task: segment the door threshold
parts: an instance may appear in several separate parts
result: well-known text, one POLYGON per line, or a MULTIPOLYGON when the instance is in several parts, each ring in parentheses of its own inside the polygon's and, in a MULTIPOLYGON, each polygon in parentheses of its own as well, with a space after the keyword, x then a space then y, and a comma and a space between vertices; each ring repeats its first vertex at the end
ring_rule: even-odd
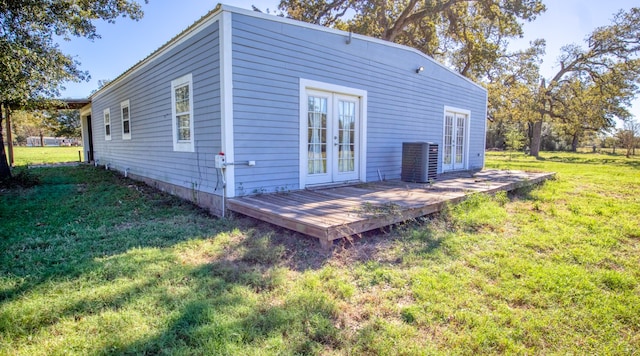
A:
POLYGON ((308 185, 305 188, 305 190, 312 190, 310 191, 325 189, 344 187, 348 186, 352 186, 364 183, 364 182, 358 180, 356 181, 351 181, 335 183, 327 183, 308 185))
POLYGON ((459 169, 461 170, 456 170, 446 171, 439 174, 438 173, 438 177, 446 178, 447 177, 465 177, 470 178, 474 176, 474 174, 478 172, 480 170, 474 169, 459 169))

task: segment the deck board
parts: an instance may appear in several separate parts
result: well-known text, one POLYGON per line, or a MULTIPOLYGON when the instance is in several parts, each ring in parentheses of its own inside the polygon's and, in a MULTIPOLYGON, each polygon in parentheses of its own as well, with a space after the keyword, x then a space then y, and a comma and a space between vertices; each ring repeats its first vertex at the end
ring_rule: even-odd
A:
POLYGON ((555 173, 538 173, 515 171, 485 170, 472 174, 441 175, 437 181, 431 184, 421 184, 393 181, 366 183, 350 186, 247 196, 228 199, 228 209, 233 211, 318 238, 325 245, 336 239, 358 234, 414 218, 431 214, 439 211, 448 203, 457 203, 470 194, 480 192, 491 194, 501 191, 510 191, 521 187, 538 183, 553 177, 555 173))

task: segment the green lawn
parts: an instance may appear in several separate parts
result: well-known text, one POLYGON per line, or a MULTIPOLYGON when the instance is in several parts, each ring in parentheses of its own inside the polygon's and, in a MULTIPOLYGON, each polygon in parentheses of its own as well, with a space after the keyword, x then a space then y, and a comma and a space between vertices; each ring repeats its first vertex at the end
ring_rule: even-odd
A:
POLYGON ((88 166, 30 169, 42 182, 34 188, 0 191, 0 355, 113 354, 233 354, 242 355, 319 354, 339 355, 502 354, 639 354, 640 346, 640 160, 611 155, 546 153, 538 160, 517 154, 489 153, 487 167, 555 171, 558 178, 540 186, 494 197, 477 195, 435 217, 421 219, 336 245, 334 251, 322 252, 317 241, 246 218, 214 219, 188 204, 107 171, 88 166))
POLYGON ((83 147, 57 147, 53 146, 37 147, 32 147, 14 146, 14 162, 15 166, 23 166, 33 164, 45 164, 65 162, 79 162, 79 157, 78 152, 80 152, 83 160, 84 157, 83 147))

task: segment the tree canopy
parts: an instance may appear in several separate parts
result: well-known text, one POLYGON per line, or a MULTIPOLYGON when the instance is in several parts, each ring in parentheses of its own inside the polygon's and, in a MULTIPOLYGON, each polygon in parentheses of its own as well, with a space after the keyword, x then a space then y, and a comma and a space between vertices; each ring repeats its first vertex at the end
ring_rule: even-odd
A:
POLYGON ((410 46, 443 62, 469 78, 476 79, 481 77, 506 53, 507 39, 522 36, 522 22, 533 20, 546 9, 541 0, 408 0, 404 1, 382 0, 281 0, 279 7, 288 17, 308 22, 337 28, 410 46))
POLYGON ((80 110, 56 110, 48 113, 44 117, 44 123, 47 128, 54 133, 54 135, 58 137, 77 138, 81 138, 81 127, 80 110))
MULTIPOLYGON (((89 78, 89 73, 80 69, 80 63, 71 56, 63 53, 56 42, 57 38, 68 39, 72 37, 84 37, 92 40, 100 37, 96 30, 96 21, 101 20, 113 22, 120 17, 127 17, 136 21, 143 16, 141 5, 138 1, 128 0, 89 0, 79 1, 49 0, 0 0, 0 103, 4 107, 27 107, 32 103, 57 96, 65 81, 81 81, 89 78)), ((4 151, 0 150, 0 179, 11 176, 4 151)), ((2 140, 0 134, 0 147, 4 146, 2 140)), ((0 127, 3 119, 0 115, 0 127)))
POLYGON ((586 48, 576 45, 568 45, 562 48, 558 59, 559 69, 549 81, 542 81, 537 95, 539 116, 533 121, 531 148, 531 154, 537 157, 540 147, 541 126, 546 116, 564 124, 569 123, 589 129, 607 128, 612 126, 614 117, 625 120, 631 118, 628 110, 632 99, 639 93, 640 75, 640 8, 632 8, 627 11, 619 11, 614 17, 610 25, 597 28, 586 38, 586 48))
POLYGON ((136 20, 142 17, 141 5, 137 1, 115 0, 72 1, 27 0, 0 1, 0 102, 5 104, 24 105, 31 100, 54 97, 59 94, 59 90, 63 81, 80 81, 88 78, 88 73, 79 69, 79 62, 69 55, 62 53, 56 41, 56 36, 67 40, 72 36, 94 39, 99 38, 95 24, 95 20, 115 21, 118 17, 123 16, 136 20))
MULTIPOLYGON (((527 127, 531 155, 538 155, 544 123, 553 123, 555 131, 567 136, 574 148, 579 138, 587 133, 609 128, 615 124, 614 118, 628 119, 630 102, 638 92, 640 31, 640 9, 635 8, 615 14, 610 25, 595 29, 586 39, 586 47, 570 44, 562 48, 558 59, 559 69, 551 78, 544 78, 540 73, 541 58, 545 51, 545 40, 534 40, 528 50, 508 52, 508 40, 523 36, 522 23, 533 20, 547 9, 541 0, 319 0, 281 0, 279 8, 287 17, 384 39, 413 47, 436 59, 465 76, 487 86, 489 93, 488 111, 492 129, 500 131, 500 140, 504 140, 505 133, 515 127, 527 127)), ((488 140, 499 140, 489 133, 488 140)))

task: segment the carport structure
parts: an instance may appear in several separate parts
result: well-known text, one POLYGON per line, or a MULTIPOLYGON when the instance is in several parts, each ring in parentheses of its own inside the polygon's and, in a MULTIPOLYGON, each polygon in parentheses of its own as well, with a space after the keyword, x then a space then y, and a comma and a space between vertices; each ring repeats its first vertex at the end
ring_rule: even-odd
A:
MULTIPOLYGON (((50 110, 81 110, 91 103, 90 99, 55 99, 55 100, 32 103, 28 109, 33 110, 45 109, 50 110)), ((6 136, 7 140, 7 161, 10 167, 14 165, 14 156, 12 130, 11 113, 17 109, 26 109, 22 107, 13 107, 9 105, 5 106, 3 105, 0 109, 0 119, 4 119, 5 123, 6 136)), ((91 137, 86 137, 90 141, 83 144, 92 151, 91 137)))

